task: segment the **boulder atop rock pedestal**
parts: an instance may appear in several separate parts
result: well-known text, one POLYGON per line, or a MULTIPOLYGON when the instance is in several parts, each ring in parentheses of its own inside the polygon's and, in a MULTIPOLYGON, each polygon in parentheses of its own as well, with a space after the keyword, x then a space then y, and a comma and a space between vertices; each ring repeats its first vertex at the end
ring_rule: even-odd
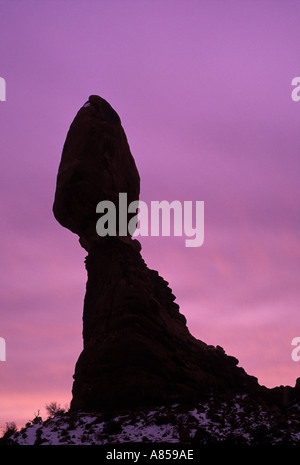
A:
POLYGON ((119 116, 107 101, 98 96, 92 95, 78 112, 69 129, 63 149, 61 160, 58 172, 53 210, 55 217, 61 225, 69 229, 80 237, 81 243, 88 251, 90 242, 97 238, 95 225, 99 215, 96 215, 96 205, 103 200, 112 201, 118 209, 119 193, 127 193, 127 203, 138 200, 140 191, 140 178, 124 131, 119 116))
POLYGON ((88 276, 83 315, 83 350, 79 357, 75 369, 71 409, 98 412, 107 409, 197 401, 210 395, 245 394, 274 402, 281 394, 259 385, 256 378, 247 374, 234 357, 226 355, 223 348, 210 346, 191 335, 168 283, 156 271, 149 269, 142 258, 140 244, 129 235, 125 237, 115 236, 99 237, 96 232, 96 205, 103 200, 111 200, 118 207, 119 193, 126 193, 128 204, 138 199, 140 191, 140 178, 118 115, 105 100, 97 96, 91 96, 88 101, 78 112, 67 135, 59 168, 53 209, 55 217, 62 225, 78 235, 82 246, 87 250, 86 267, 88 276))

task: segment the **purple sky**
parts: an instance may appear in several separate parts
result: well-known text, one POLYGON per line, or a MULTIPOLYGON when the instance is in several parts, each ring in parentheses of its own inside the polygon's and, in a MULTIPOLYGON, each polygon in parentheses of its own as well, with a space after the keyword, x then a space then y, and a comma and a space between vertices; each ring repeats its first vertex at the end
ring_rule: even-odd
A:
POLYGON ((292 339, 300 335, 299 320, 300 285, 299 278, 299 208, 300 192, 299 133, 300 103, 291 100, 292 78, 300 75, 300 1, 164 1, 6 0, 0 2, 0 76, 6 79, 7 102, 0 102, 1 170, 0 174, 1 214, 1 290, 0 337, 6 338, 7 362, 0 362, 0 426, 11 420, 22 426, 39 411, 44 416, 45 404, 55 401, 66 407, 70 401, 74 367, 82 347, 82 313, 86 279, 84 264, 85 251, 79 246, 77 237, 57 223, 52 214, 56 177, 66 133, 76 113, 91 94, 98 94, 110 102, 120 116, 141 176, 141 199, 147 202, 154 200, 203 200, 205 204, 205 240, 202 248, 185 248, 184 238, 141 238, 144 261, 169 282, 193 335, 209 344, 220 345, 264 385, 294 384, 300 365, 291 359, 292 339))

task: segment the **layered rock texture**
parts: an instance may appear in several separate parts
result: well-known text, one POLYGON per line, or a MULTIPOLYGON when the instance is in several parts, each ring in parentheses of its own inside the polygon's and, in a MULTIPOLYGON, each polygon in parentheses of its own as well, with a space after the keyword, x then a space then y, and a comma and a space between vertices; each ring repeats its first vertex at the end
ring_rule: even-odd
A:
POLYGON ((142 258, 140 243, 129 235, 100 237, 96 232, 96 223, 99 217, 95 207, 102 200, 112 200, 118 209, 119 193, 127 193, 128 204, 139 199, 140 178, 118 115, 105 100, 97 96, 91 96, 78 112, 71 126, 66 139, 59 168, 53 209, 55 217, 62 225, 78 235, 81 245, 87 250, 86 267, 88 276, 83 315, 83 349, 75 368, 71 411, 99 412, 114 409, 173 404, 177 402, 195 402, 213 395, 245 395, 272 404, 283 405, 299 396, 299 389, 282 387, 271 390, 259 385, 256 378, 250 376, 239 366, 236 358, 226 355, 223 348, 210 346, 194 338, 188 330, 185 317, 181 313, 169 285, 156 271, 149 269, 142 258))

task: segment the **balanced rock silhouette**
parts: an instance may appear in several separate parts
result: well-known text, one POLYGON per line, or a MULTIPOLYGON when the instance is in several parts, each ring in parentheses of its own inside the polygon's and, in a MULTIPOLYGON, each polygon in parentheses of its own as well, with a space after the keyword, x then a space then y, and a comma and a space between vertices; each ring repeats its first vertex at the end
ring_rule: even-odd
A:
POLYGON ((247 374, 234 357, 226 355, 220 346, 213 347, 193 337, 187 328, 186 319, 180 312, 174 296, 167 282, 155 271, 148 268, 141 256, 141 244, 130 236, 99 236, 96 231, 96 223, 100 216, 96 212, 96 205, 103 200, 112 200, 118 209, 119 193, 127 193, 128 204, 139 199, 140 187, 140 178, 118 115, 103 98, 92 95, 78 112, 68 131, 58 172, 53 212, 60 224, 79 236, 80 243, 88 253, 86 258, 87 282, 83 316, 83 350, 76 364, 72 393, 71 410, 96 411, 110 409, 195 401, 213 393, 244 393, 264 396, 266 388, 259 386, 256 378, 247 374))

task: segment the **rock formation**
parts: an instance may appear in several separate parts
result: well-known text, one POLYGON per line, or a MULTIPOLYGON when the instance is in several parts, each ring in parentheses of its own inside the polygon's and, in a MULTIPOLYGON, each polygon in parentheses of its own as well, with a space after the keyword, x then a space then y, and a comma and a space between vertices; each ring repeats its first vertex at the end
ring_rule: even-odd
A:
POLYGON ((118 115, 105 100, 97 96, 90 96, 88 100, 79 111, 70 127, 64 146, 58 173, 55 197, 53 208, 55 217, 62 225, 78 235, 82 245, 88 252, 90 247, 98 238, 95 225, 99 215, 96 214, 96 205, 103 200, 112 201, 118 209, 119 197, 119 192, 127 192, 127 203, 138 200, 140 191, 140 178, 118 115))
POLYGON ((148 268, 143 259, 139 242, 130 236, 100 237, 96 232, 96 223, 99 216, 96 212, 96 205, 103 200, 112 200, 118 208, 118 197, 120 192, 128 194, 128 203, 139 198, 140 178, 118 115, 105 100, 97 96, 90 96, 88 101, 78 112, 71 126, 66 139, 59 168, 53 209, 55 217, 62 225, 78 235, 81 245, 87 250, 86 267, 88 276, 83 315, 83 350, 77 362, 75 369, 71 409, 97 412, 107 409, 195 401, 211 394, 241 393, 270 400, 284 397, 282 392, 269 390, 259 385, 256 378, 250 376, 239 366, 236 358, 226 355, 223 348, 210 346, 194 338, 188 330, 185 317, 181 313, 168 283, 155 271, 148 268))

